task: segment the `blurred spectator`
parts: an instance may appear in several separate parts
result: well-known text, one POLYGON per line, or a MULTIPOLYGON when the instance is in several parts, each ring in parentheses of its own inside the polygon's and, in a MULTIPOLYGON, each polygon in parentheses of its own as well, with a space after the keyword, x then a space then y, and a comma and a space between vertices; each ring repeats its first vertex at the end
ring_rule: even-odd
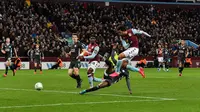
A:
MULTIPOLYGON (((0 40, 4 41, 5 37, 10 37, 14 43, 17 49, 20 56, 27 56, 27 53, 31 48, 34 44, 40 44, 46 56, 56 56, 56 57, 60 55, 64 56, 65 51, 69 50, 70 40, 71 36, 69 35, 74 32, 78 32, 80 35, 80 41, 87 45, 89 42, 88 38, 92 35, 97 38, 97 40, 101 47, 100 52, 102 55, 110 49, 112 43, 119 39, 119 36, 116 32, 118 26, 125 25, 127 29, 131 27, 141 29, 151 34, 152 36, 151 38, 141 37, 139 38, 140 44, 140 51, 139 55, 146 56, 155 56, 155 49, 158 43, 163 43, 165 42, 170 43, 169 47, 173 50, 177 49, 175 40, 182 39, 188 39, 200 45, 200 38, 199 36, 200 32, 199 28, 200 24, 200 9, 196 8, 189 9, 173 8, 160 8, 160 6, 141 6, 129 4, 125 4, 124 7, 119 8, 114 6, 106 7, 102 7, 97 4, 89 2, 87 3, 78 2, 60 3, 55 3, 49 2, 45 3, 31 3, 28 7, 21 3, 21 5, 16 3, 15 1, 0 0, 0 9, 1 10, 0 17, 0 40)), ((190 48, 191 54, 194 56, 200 56, 200 52, 199 49, 190 48)), ((123 47, 121 45, 118 50, 123 51, 123 47)))

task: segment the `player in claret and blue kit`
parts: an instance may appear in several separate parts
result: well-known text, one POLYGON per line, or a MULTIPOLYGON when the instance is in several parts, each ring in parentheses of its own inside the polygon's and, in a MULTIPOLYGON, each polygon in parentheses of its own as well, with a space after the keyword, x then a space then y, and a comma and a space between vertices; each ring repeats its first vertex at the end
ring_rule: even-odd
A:
MULTIPOLYGON (((129 29, 125 31, 123 31, 119 30, 119 34, 125 38, 126 39, 128 39, 129 43, 127 44, 125 40, 121 39, 122 43, 122 44, 126 50, 123 52, 119 54, 119 59, 117 63, 117 65, 121 66, 121 64, 122 64, 124 60, 128 60, 130 62, 134 57, 138 55, 139 50, 139 46, 138 37, 137 35, 144 35, 150 37, 152 36, 147 33, 141 30, 137 30, 137 29, 132 28, 130 29, 129 29)), ((130 65, 129 63, 126 68, 132 71, 140 72, 139 73, 143 76, 141 77, 145 78, 145 76, 143 68, 139 68, 139 69, 135 67, 130 65)))

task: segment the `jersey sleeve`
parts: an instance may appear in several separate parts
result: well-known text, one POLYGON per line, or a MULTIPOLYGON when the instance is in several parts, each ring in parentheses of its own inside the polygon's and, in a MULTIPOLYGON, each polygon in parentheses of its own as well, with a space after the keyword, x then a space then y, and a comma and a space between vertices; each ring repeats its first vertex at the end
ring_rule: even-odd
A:
POLYGON ((143 34, 149 37, 150 37, 152 36, 147 33, 148 32, 141 31, 143 30, 132 29, 133 34, 139 34, 139 35, 143 34))
POLYGON ((87 56, 84 56, 85 59, 92 59, 93 58, 98 54, 99 50, 99 46, 96 46, 93 51, 91 55, 87 56))

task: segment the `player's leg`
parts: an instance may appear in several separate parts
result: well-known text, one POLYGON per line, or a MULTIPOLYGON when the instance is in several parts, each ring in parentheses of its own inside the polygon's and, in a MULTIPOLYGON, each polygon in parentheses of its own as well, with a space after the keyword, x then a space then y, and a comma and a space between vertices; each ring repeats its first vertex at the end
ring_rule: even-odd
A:
POLYGON ((184 68, 185 59, 181 59, 180 63, 181 62, 179 65, 179 76, 182 76, 182 72, 184 68))
POLYGON ((16 69, 16 65, 13 63, 10 67, 10 68, 13 72, 13 76, 15 76, 16 69))
POLYGON ((166 71, 165 64, 166 63, 162 62, 163 70, 164 71, 166 71))
POLYGON ((138 56, 139 49, 134 47, 132 48, 130 48, 125 51, 122 53, 121 52, 121 56, 118 57, 119 61, 118 59, 116 66, 117 64, 117 69, 119 70, 123 62, 124 65, 128 65, 125 67, 130 70, 135 72, 139 72, 142 76, 144 79, 145 77, 145 76, 143 68, 137 68, 134 66, 130 65, 130 62, 137 54, 138 56), (125 60, 129 60, 128 61, 129 64, 126 64, 127 61, 123 61, 125 60))
POLYGON ((167 60, 165 62, 166 70, 168 73, 169 69, 169 64, 167 60))
POLYGON ((36 74, 37 70, 37 62, 34 62, 34 74, 36 74))
POLYGON ((56 69, 60 66, 57 64, 56 64, 52 66, 51 69, 56 69))
POLYGON ((125 53, 123 52, 119 54, 118 59, 119 60, 121 60, 126 57, 125 53))
POLYGON ((2 76, 6 77, 8 72, 8 67, 9 67, 11 62, 9 61, 11 60, 7 60, 5 63, 5 74, 2 76))
POLYGON ((169 69, 169 65, 170 59, 168 57, 165 61, 166 66, 165 64, 166 67, 166 70, 168 73, 169 69))
POLYGON ((77 81, 77 88, 81 88, 82 79, 80 77, 79 72, 79 68, 75 68, 73 69, 75 78, 77 81))
POLYGON ((87 73, 88 79, 90 86, 91 89, 93 86, 93 81, 97 82, 101 82, 102 80, 103 79, 94 77, 94 74, 96 70, 96 68, 98 64, 98 62, 96 61, 94 61, 89 64, 87 73))
POLYGON ((41 62, 37 65, 39 65, 40 73, 41 75, 42 73, 42 66, 41 62))
POLYGON ((108 81, 104 81, 102 82, 98 85, 94 87, 81 91, 80 94, 82 95, 86 93, 98 90, 102 88, 104 88, 110 86, 110 83, 108 81))
POLYGON ((158 59, 158 68, 157 68, 159 72, 161 69, 161 65, 162 65, 161 61, 161 57, 156 58, 158 59))

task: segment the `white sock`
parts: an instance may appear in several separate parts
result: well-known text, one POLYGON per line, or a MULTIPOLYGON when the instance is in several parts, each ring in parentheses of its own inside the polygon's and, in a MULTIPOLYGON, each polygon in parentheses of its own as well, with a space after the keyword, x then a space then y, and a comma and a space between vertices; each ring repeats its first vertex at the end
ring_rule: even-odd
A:
POLYGON ((163 70, 165 70, 165 64, 163 64, 163 70))
POLYGON ((101 78, 97 78, 95 76, 93 80, 96 82, 102 82, 102 79, 101 78))
POLYGON ((89 78, 88 76, 89 85, 90 83, 90 88, 94 87, 93 86, 93 77, 91 75, 89 78))

